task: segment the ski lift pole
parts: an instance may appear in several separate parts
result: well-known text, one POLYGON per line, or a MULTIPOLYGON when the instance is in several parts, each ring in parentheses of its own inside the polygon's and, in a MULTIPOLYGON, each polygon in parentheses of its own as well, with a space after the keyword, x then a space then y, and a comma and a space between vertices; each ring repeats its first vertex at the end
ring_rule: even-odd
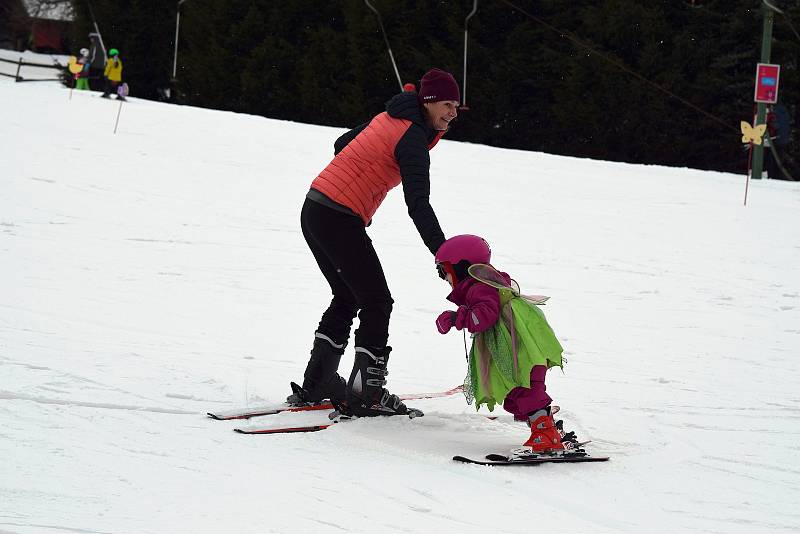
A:
POLYGON ((395 73, 398 81, 399 86, 401 91, 403 90, 403 83, 399 74, 393 54, 386 33, 382 20, 380 13, 370 4, 369 0, 365 0, 365 4, 375 13, 378 19, 379 25, 382 32, 383 36, 390 58, 395 73))
POLYGON ((474 0, 472 10, 468 15, 465 20, 464 43, 463 77, 462 92, 462 101, 461 109, 465 110, 469 110, 466 103, 467 71, 467 60, 468 38, 468 20, 475 15, 477 8, 478 0, 474 0))
POLYGON ((180 22, 180 13, 181 5, 187 0, 179 0, 177 5, 176 24, 175 36, 174 47, 174 57, 172 79, 176 79, 177 64, 178 48, 179 28, 180 22))
POLYGON ((94 22, 94 25, 102 51, 103 51, 104 57, 107 57, 107 53, 102 36, 102 35, 99 30, 99 28, 96 22, 94 22))
POLYGON ((107 53, 106 48, 104 44, 100 30, 95 17, 91 3, 89 0, 87 0, 87 4, 89 8, 91 18, 92 18, 94 28, 96 33, 97 33, 101 48, 105 57, 107 58, 107 53))
MULTIPOLYGON (((761 7, 763 22, 761 50, 761 63, 770 64, 772 35, 774 16, 774 12, 765 1, 761 7)), ((760 144, 754 147, 752 166, 752 179, 761 179, 763 168, 763 146, 760 144)), ((762 102, 758 102, 757 107, 757 117, 753 125, 766 123, 766 105, 762 102)), ((770 133, 767 132, 767 138, 770 133)))

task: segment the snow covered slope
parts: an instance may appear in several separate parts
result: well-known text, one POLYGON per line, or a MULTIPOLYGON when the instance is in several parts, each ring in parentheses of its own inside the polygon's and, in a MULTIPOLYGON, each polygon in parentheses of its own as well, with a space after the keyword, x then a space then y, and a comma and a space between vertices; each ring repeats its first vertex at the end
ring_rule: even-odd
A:
MULTIPOLYGON (((519 280, 524 292, 551 295, 544 310, 567 351, 565 373, 551 371, 548 384, 568 427, 592 442, 591 452, 613 456, 608 463, 496 468, 454 464, 450 457, 504 451, 524 442, 526 431, 504 414, 495 422, 482 417, 459 396, 413 402, 427 414, 419 419, 360 420, 304 435, 243 436, 230 431, 242 423, 210 421, 204 412, 284 399, 290 380, 300 380, 317 322, 331 296, 299 232, 299 210, 309 183, 331 158, 336 129, 131 99, 121 110, 118 134, 112 134, 119 103, 50 84, 0 83, 0 488, 0 532, 26 533, 503 532, 695 532, 714 533, 795 532, 800 521, 800 388, 800 184, 770 181, 751 182, 748 207, 742 207, 745 176, 584 160, 443 141, 432 152, 432 202, 446 234, 479 233, 492 243, 495 264, 519 280)), ((444 390, 460 383, 466 373, 461 335, 439 336, 433 324, 448 291, 407 215, 400 190, 391 193, 369 230, 395 296, 389 388, 397 392, 444 390)), ((339 369, 349 374, 351 349, 339 369)))

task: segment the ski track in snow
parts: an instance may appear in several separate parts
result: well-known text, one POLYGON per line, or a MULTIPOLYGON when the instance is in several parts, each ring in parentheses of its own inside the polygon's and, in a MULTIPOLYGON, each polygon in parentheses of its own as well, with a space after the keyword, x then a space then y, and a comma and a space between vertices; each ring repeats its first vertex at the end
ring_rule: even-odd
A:
MULTIPOLYGON (((683 532, 712 533, 795 532, 800 521, 800 401, 797 356, 800 351, 800 248, 794 222, 800 209, 800 183, 751 181, 748 207, 742 207, 744 176, 576 159, 444 141, 432 152, 431 201, 446 233, 480 233, 492 243, 494 263, 518 280, 524 292, 551 295, 543 309, 566 350, 566 370, 551 370, 547 389, 562 408, 560 415, 596 455, 611 455, 609 463, 500 468, 455 464, 452 455, 480 456, 520 446, 528 431, 498 408, 492 421, 467 406, 462 396, 408 402, 426 412, 425 417, 349 421, 317 433, 267 436, 237 435, 233 427, 325 420, 326 414, 285 414, 244 421, 211 421, 205 411, 282 401, 290 380, 301 380, 317 319, 331 297, 299 233, 299 210, 309 182, 332 156, 332 142, 343 130, 136 100, 124 105, 117 135, 111 134, 118 104, 49 84, 0 83, 0 158, 4 163, 0 203, 0 458, 0 533, 327 532, 529 532, 534 529, 600 533, 683 532)), ((400 392, 445 390, 464 380, 464 349, 461 335, 440 336, 433 325, 447 294, 406 212, 400 191, 392 191, 369 230, 394 296, 390 389, 400 392)), ((339 371, 349 373, 353 353, 349 349, 339 371)))

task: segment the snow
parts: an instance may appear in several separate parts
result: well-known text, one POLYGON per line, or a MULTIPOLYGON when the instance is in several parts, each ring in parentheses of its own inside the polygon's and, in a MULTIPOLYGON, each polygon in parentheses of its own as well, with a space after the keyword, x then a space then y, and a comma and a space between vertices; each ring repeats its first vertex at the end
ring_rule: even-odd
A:
MULTIPOLYGON (((565 372, 551 371, 547 383, 568 428, 589 440, 592 454, 612 456, 606 463, 494 468, 456 464, 451 456, 501 452, 520 445, 528 432, 502 411, 495 422, 475 412, 460 396, 408 403, 425 411, 425 417, 353 421, 311 434, 248 436, 231 432, 247 422, 210 420, 205 412, 281 401, 303 373, 317 320, 331 296, 299 232, 299 210, 310 182, 332 157, 332 141, 344 130, 138 100, 123 105, 51 83, 18 84, 0 80, 0 485, 0 533, 325 532, 692 532, 715 533, 796 532, 800 521, 800 401, 797 357, 800 352, 800 183, 751 181, 747 207, 742 205, 745 176, 587 160, 443 141, 432 152, 432 203, 447 234, 479 233, 492 244, 495 264, 518 280, 524 292, 551 295, 544 310, 567 352, 565 372)), ((368 231, 380 256, 396 302, 392 319, 389 387, 396 392, 444 391, 462 382, 466 370, 462 335, 439 336, 433 324, 448 294, 395 189, 388 197, 368 231)), ((339 371, 348 374, 353 354, 349 348, 339 371)))

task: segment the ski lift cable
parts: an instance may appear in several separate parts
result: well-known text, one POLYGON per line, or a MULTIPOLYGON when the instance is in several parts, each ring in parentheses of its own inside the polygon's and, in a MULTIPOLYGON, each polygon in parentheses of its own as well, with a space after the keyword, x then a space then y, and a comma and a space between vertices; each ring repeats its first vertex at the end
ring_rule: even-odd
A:
POLYGON ((738 134, 739 130, 729 123, 685 99, 666 88, 638 73, 620 61, 613 58, 599 51, 595 48, 585 43, 569 32, 560 29, 548 23, 542 19, 521 8, 508 0, 498 0, 501 2, 518 11, 532 20, 542 25, 563 37, 568 39, 580 47, 585 49, 611 64, 633 76, 639 80, 665 94, 676 99, 701 114, 719 124, 725 128, 734 131, 738 134))
POLYGON ((469 19, 473 17, 477 10, 478 0, 473 0, 473 8, 466 18, 464 24, 465 28, 464 33, 464 56, 463 65, 462 106, 464 109, 468 109, 466 100, 467 90, 467 59, 468 37, 468 25, 469 19))
POLYGON ((777 7, 767 0, 763 0, 764 5, 781 15, 782 15, 785 20, 796 37, 800 40, 800 33, 797 31, 788 15, 782 10, 777 7))
POLYGON ((98 39, 105 58, 107 58, 107 52, 102 37, 102 35, 99 29, 90 0, 87 0, 87 5, 89 9, 90 15, 92 19, 95 30, 98 36, 98 39))
POLYGON ((370 4, 369 0, 365 0, 365 3, 369 9, 371 9, 376 15, 378 19, 379 24, 390 58, 395 73, 398 81, 399 86, 401 91, 403 90, 403 83, 399 74, 395 60, 388 39, 382 20, 381 16, 377 9, 370 4))
POLYGON ((785 13, 780 9, 772 4, 767 0, 763 0, 763 3, 768 7, 778 13, 783 15, 785 13))

